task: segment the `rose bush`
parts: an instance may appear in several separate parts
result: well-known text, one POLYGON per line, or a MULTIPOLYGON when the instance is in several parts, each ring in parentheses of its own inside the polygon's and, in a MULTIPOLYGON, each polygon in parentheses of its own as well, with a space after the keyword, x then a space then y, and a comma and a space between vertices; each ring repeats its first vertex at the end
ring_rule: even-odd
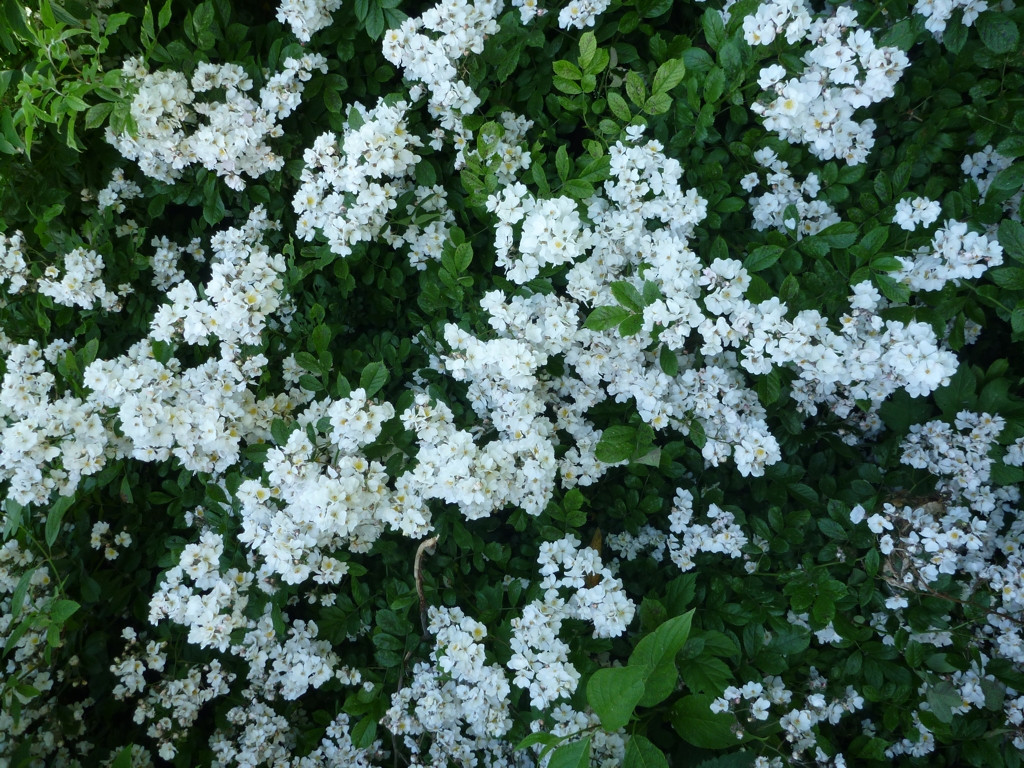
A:
POLYGON ((1024 231, 1019 213, 1024 177, 1024 13, 1011 2, 740 0, 441 1, 7 0, 0 5, 0 649, 0 766, 669 766, 1019 766, 1024 749, 1024 561, 1019 487, 1024 478, 1024 231))

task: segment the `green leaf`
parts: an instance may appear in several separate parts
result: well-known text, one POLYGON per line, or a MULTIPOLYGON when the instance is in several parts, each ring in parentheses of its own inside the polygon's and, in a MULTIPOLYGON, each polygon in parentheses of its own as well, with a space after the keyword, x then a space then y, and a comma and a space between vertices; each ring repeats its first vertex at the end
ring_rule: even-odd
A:
POLYGON ((709 707, 716 697, 709 694, 687 696, 676 702, 671 709, 670 716, 673 727, 684 740, 695 746, 706 749, 726 749, 742 743, 742 739, 737 739, 732 727, 737 725, 735 716, 729 713, 713 713, 709 707))
POLYGON ((471 264, 473 256, 473 250, 471 244, 467 243, 462 243, 456 247, 455 252, 453 257, 457 271, 460 273, 465 272, 471 264))
POLYGON ((358 749, 366 749, 370 747, 375 739, 378 723, 373 717, 365 716, 351 728, 351 738, 353 745, 358 749))
POLYGON ((952 53, 957 54, 963 49, 968 37, 968 32, 967 28, 958 17, 954 17, 947 22, 946 28, 943 34, 943 42, 952 53))
POLYGON ((627 123, 632 120, 632 113, 625 99, 616 91, 609 91, 607 98, 609 107, 614 115, 619 119, 627 123))
POLYGON ((542 744, 549 746, 556 744, 560 741, 559 737, 549 733, 541 731, 541 732, 532 733, 525 737, 516 745, 515 750, 518 751, 527 748, 536 744, 542 744))
POLYGON ((706 652, 696 658, 680 662, 679 670, 691 693, 705 693, 717 696, 721 694, 732 679, 732 673, 730 669, 724 662, 706 652))
POLYGON ((639 332, 643 325, 643 315, 638 313, 631 315, 621 322, 618 329, 620 336, 627 337, 633 335, 639 332))
POLYGON ((756 248, 754 251, 750 252, 744 261, 744 267, 751 273, 758 272, 768 268, 775 264, 779 259, 784 250, 782 247, 775 245, 767 245, 756 248))
POLYGON ((590 761, 590 736, 584 739, 563 745, 554 750, 548 763, 548 768, 588 768, 590 761))
POLYGON ((36 41, 36 36, 33 30, 28 26, 22 5, 18 0, 4 0, 4 8, 7 19, 12 31, 24 38, 31 41, 36 41))
POLYGON ((629 666, 639 666, 648 670, 643 680, 645 688, 644 696, 638 702, 643 706, 653 706, 661 702, 673 692, 678 674, 675 663, 675 657, 682 648, 689 636, 694 610, 690 609, 687 613, 664 622, 638 643, 629 658, 629 666))
POLYGON ((597 42, 594 33, 588 31, 581 36, 579 43, 579 51, 580 49, 579 60, 580 66, 586 69, 594 58, 595 53, 597 49, 597 42))
POLYGON ((49 511, 45 526, 45 539, 48 546, 53 546, 60 532, 63 518, 66 512, 74 502, 74 497, 60 496, 49 511))
POLYGON ((714 104, 718 102, 724 91, 726 83, 726 78, 724 70, 720 67, 714 67, 704 80, 704 89, 703 87, 704 100, 709 104, 714 104))
POLYGON ((52 603, 49 611, 51 619, 58 624, 62 624, 75 613, 80 609, 80 604, 72 600, 66 599, 59 599, 52 603))
POLYGON ((101 126, 114 109, 114 103, 104 102, 89 108, 85 116, 85 125, 86 129, 91 129, 101 126))
POLYGON ((874 279, 885 296, 891 301, 898 304, 904 304, 910 299, 910 294, 909 287, 902 282, 896 280, 887 274, 881 273, 874 273, 874 279))
POLYGON ((955 374, 951 377, 949 385, 936 389, 933 395, 935 402, 946 416, 952 416, 965 409, 972 409, 977 400, 975 392, 976 386, 976 380, 974 374, 966 364, 960 364, 955 374))
POLYGON ((979 15, 975 23, 983 43, 993 53, 998 55, 1010 53, 1015 50, 1019 42, 1019 32, 1015 24, 1008 14, 1001 11, 987 11, 979 15))
POLYGON ((161 31, 169 24, 171 17, 171 10, 172 0, 166 0, 159 13, 158 18, 158 26, 161 31))
POLYGON ((657 93, 648 98, 644 105, 643 110, 646 114, 654 115, 663 114, 669 111, 672 101, 671 97, 666 93, 657 93))
POLYGON ((635 734, 630 737, 624 757, 623 768, 668 768, 668 764, 663 752, 644 736, 635 734))
POLYGON ((670 377, 674 377, 678 375, 679 369, 678 359, 675 352, 666 345, 662 345, 659 355, 659 360, 660 366, 663 372, 670 377))
POLYGON ((602 331, 610 329, 617 326, 626 318, 630 315, 630 311, 622 307, 612 306, 596 307, 588 316, 584 326, 585 328, 596 331, 602 331))
POLYGON ((636 706, 645 693, 645 687, 643 681, 649 672, 646 666, 631 666, 599 669, 591 676, 586 689, 587 700, 594 712, 598 715, 605 730, 613 732, 627 725, 636 706))
POLYGON ((362 371, 360 378, 360 387, 365 390, 367 399, 376 394, 384 385, 388 379, 389 374, 387 369, 382 362, 377 361, 367 364, 362 371))
POLYGON ((1024 268, 1012 267, 1006 267, 988 271, 988 276, 998 285, 1009 290, 1024 290, 1024 268))
POLYGON ((344 104, 338 91, 332 87, 325 87, 323 93, 324 103, 328 111, 334 114, 340 114, 344 108, 344 104))
POLYGON ((870 231, 861 241, 861 247, 863 247, 869 256, 878 252, 885 243, 888 238, 889 227, 881 226, 870 231))
POLYGON ((1005 252, 1016 260, 1024 262, 1024 225, 1017 221, 1010 219, 1005 219, 999 224, 998 235, 998 239, 1005 252))
POLYGON ((1013 194, 1024 185, 1024 162, 1018 162, 998 172, 992 182, 992 188, 1013 194))
MULTIPOLYGON (((314 329, 311 336, 311 340, 314 348, 321 357, 327 352, 332 336, 330 328, 323 324, 319 324, 314 329)), ((330 371, 324 371, 325 375, 330 371)))
POLYGON ((120 751, 117 756, 111 764, 109 768, 132 768, 132 744, 129 744, 120 751))
POLYGON ((571 179, 564 183, 563 190, 566 195, 578 200, 585 200, 594 195, 594 188, 591 183, 580 179, 571 179))
POLYGON ((928 688, 926 697, 930 710, 940 722, 951 723, 953 718, 952 708, 962 706, 963 702, 962 698, 952 684, 946 681, 942 681, 928 688))
POLYGON ((626 82, 626 88, 627 94, 635 106, 642 108, 646 100, 646 89, 642 79, 637 72, 631 70, 627 73, 626 82))
POLYGON ((572 169, 572 164, 569 158, 565 145, 563 143, 556 152, 556 167, 558 175, 563 183, 567 180, 572 169))
POLYGON ((613 294, 620 305, 634 312, 641 312, 645 305, 643 297, 633 284, 627 281, 614 281, 610 286, 613 294))
POLYGON ((636 449, 636 429, 625 425, 614 425, 605 429, 598 443, 595 447, 595 457, 600 461, 610 464, 630 459, 636 449))
POLYGON ((818 520, 819 530, 829 538, 841 541, 846 541, 848 537, 847 532, 840 523, 828 518, 822 518, 818 520))
POLYGON ((908 51, 913 46, 916 37, 913 26, 910 19, 903 19, 887 31, 881 38, 878 43, 878 47, 896 47, 904 51, 908 51))
POLYGON ((667 93, 680 83, 685 75, 686 71, 685 63, 680 59, 671 59, 660 66, 655 75, 652 84, 652 92, 656 94, 667 93))
POLYGON ((36 569, 32 568, 24 573, 19 580, 12 594, 10 611, 11 615, 10 624, 13 625, 23 607, 27 591, 30 585, 30 580, 36 569))
MULTIPOLYGON (((828 227, 818 235, 825 240, 830 247, 835 248, 848 248, 856 242, 857 238, 857 226, 850 222, 839 222, 828 227)), ((839 173, 840 181, 842 181, 844 172, 849 168, 842 168, 839 173)), ((863 175, 863 166, 854 166, 855 169, 860 170, 860 174, 863 175)))
POLYGON ((718 51, 725 39, 725 31, 723 22, 720 13, 715 9, 707 9, 702 16, 702 24, 706 40, 713 50, 718 51))
POLYGON ((554 61, 553 67, 555 74, 567 79, 576 80, 581 80, 583 75, 579 68, 570 62, 565 60, 554 61))
POLYGON ((759 398, 762 404, 766 406, 770 405, 776 402, 781 395, 781 381, 778 369, 773 369, 767 375, 759 376, 757 382, 757 390, 759 398))
POLYGON ((552 81, 554 86, 560 91, 569 95, 576 95, 584 92, 578 82, 561 76, 555 76, 552 81))

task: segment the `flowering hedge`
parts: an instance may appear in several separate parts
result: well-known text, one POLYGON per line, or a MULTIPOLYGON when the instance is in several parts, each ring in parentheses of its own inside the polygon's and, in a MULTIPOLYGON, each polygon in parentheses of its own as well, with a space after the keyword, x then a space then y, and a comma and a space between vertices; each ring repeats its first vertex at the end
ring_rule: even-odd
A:
POLYGON ((549 0, 402 2, 398 0, 4 0, 0 5, 0 650, 0 766, 471 766, 780 768, 784 766, 1019 766, 1024 749, 1024 520, 1019 511, 1024 468, 1024 230, 1019 212, 1024 181, 1024 12, 1010 0, 870 0, 833 6, 798 0, 549 0))

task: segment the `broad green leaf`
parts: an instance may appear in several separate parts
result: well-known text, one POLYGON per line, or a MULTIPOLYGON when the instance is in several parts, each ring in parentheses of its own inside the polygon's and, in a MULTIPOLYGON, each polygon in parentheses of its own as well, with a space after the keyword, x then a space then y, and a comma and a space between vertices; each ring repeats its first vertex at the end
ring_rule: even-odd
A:
POLYGON ((630 737, 624 757, 623 768, 668 768, 667 760, 663 752, 644 736, 635 734, 630 737))
POLYGON ((656 94, 668 93, 677 85, 681 82, 686 73, 686 66, 682 59, 671 59, 660 66, 655 75, 652 84, 652 92, 656 94))
POLYGON ((579 43, 580 50, 579 59, 580 66, 585 69, 589 66, 593 59, 597 48, 597 43, 596 38, 593 32, 587 31, 581 37, 579 43))
POLYGON ((74 497, 60 496, 50 509, 48 513, 45 528, 45 539, 48 546, 52 547, 56 541, 61 529, 63 518, 66 512, 74 502, 74 497))
POLYGON ((646 100, 646 89, 642 79, 637 72, 631 70, 627 73, 626 82, 626 88, 627 94, 634 105, 642 108, 646 100))
POLYGON ((595 456, 598 460, 609 464, 627 460, 631 457, 636 449, 636 429, 625 425, 615 425, 605 429, 595 449, 595 456))
POLYGON ((617 91, 609 91, 607 98, 609 107, 614 115, 619 119, 627 123, 632 120, 632 113, 627 103, 617 91))
POLYGON ((132 744, 129 744, 120 751, 110 766, 110 768, 132 768, 133 763, 132 758, 132 744))
POLYGON ((371 398, 383 387, 387 380, 389 375, 387 369, 382 362, 371 362, 364 367, 360 377, 360 387, 365 390, 366 398, 371 398))
POLYGON ((998 239, 1005 252, 1016 260, 1024 262, 1024 225, 1017 221, 1010 219, 1005 219, 999 224, 998 239))
POLYGON ((761 271, 768 268, 777 262, 784 250, 781 246, 774 245, 761 246, 750 252, 744 261, 744 266, 748 272, 753 273, 761 271))
POLYGON ((624 307, 610 306, 596 307, 588 316, 586 321, 584 327, 591 330, 598 331, 608 330, 617 326, 626 318, 630 315, 630 311, 624 307))
POLYGON ((648 670, 644 680, 645 692, 639 703, 643 706, 654 706, 669 696, 674 690, 678 672, 675 663, 675 657, 682 648, 689 635, 694 609, 684 614, 665 621, 638 643, 629 658, 629 666, 640 666, 648 670))
POLYGON ((10 611, 11 615, 11 625, 16 620, 24 604, 27 591, 30 585, 30 580, 36 569, 33 568, 26 571, 20 578, 12 594, 10 611))
POLYGON ((735 716, 729 713, 713 713, 709 707, 716 697, 708 694, 687 696, 676 702, 671 709, 670 715, 673 728, 687 742, 703 749, 725 749, 739 745, 746 739, 737 739, 734 728, 739 728, 735 716))
POLYGON ((52 604, 49 611, 51 619, 58 624, 62 624, 75 613, 80 609, 80 604, 72 600, 64 599, 58 599, 52 604))
POLYGON ((591 676, 586 688, 587 702, 599 717, 605 730, 612 732, 626 726, 645 690, 643 681, 649 672, 647 666, 626 666, 600 669, 591 676))
POLYGON ((553 751, 547 768, 588 768, 590 761, 590 736, 581 740, 562 745, 553 751))
POLYGON ((1016 25, 1009 15, 1001 11, 987 11, 978 16, 976 23, 980 37, 987 48, 995 54, 1007 54, 1016 49, 1020 40, 1019 32, 1016 25))
POLYGON ((616 281, 611 284, 611 289, 613 294, 620 305, 634 312, 639 312, 643 310, 645 303, 641 294, 633 284, 627 281, 616 281))

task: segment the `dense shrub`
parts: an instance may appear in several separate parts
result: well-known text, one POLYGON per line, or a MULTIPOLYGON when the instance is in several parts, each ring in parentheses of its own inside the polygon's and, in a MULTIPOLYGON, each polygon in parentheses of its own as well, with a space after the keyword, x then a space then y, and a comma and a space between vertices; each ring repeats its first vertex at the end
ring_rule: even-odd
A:
POLYGON ((0 766, 690 766, 1020 766, 1024 743, 1024 575, 1019 485, 1024 479, 1024 228, 1019 221, 1024 169, 1024 13, 1012 3, 887 0, 812 7, 803 0, 727 0, 724 6, 668 0, 444 1, 355 0, 207 1, 6 0, 0 6, 0 308, 2 540, 0 544, 0 766))

